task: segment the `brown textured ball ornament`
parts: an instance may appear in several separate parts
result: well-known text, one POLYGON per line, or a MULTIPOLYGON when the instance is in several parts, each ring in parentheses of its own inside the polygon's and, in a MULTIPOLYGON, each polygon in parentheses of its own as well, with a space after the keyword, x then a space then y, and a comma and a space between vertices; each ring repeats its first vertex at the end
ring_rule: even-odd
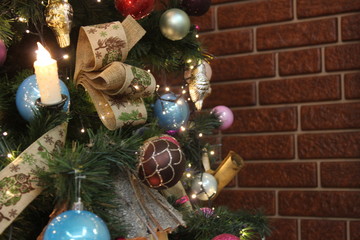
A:
POLYGON ((169 188, 175 185, 179 181, 183 174, 185 170, 185 157, 181 149, 176 140, 170 136, 164 135, 166 136, 157 137, 149 139, 145 142, 141 149, 140 154, 140 161, 138 169, 138 174, 140 179, 147 185, 152 188, 160 190, 169 188))

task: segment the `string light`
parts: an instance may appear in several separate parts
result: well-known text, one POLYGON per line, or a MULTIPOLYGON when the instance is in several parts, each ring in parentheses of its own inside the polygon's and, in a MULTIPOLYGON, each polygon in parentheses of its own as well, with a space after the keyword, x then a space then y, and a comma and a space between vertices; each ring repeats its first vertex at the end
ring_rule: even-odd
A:
POLYGON ((191 177, 191 173, 187 173, 186 176, 186 177, 190 178, 191 177))
POLYGON ((186 90, 182 90, 182 94, 186 94, 186 90))
POLYGON ((200 137, 203 137, 203 134, 201 133, 200 132, 198 136, 200 137))
POLYGON ((9 158, 13 158, 13 155, 10 153, 8 153, 7 156, 9 158))
POLYGON ((181 126, 180 129, 181 131, 185 131, 187 129, 183 126, 181 126))
POLYGON ((183 103, 183 102, 180 98, 179 101, 178 99, 176 103, 179 105, 182 105, 183 103))
POLYGON ((64 54, 63 57, 63 59, 69 59, 69 55, 68 54, 64 54))
POLYGON ((7 136, 9 134, 6 132, 7 131, 3 132, 3 136, 7 136))
POLYGON ((191 198, 195 199, 197 197, 196 194, 192 194, 191 197, 191 198))
POLYGON ((81 131, 81 133, 85 133, 85 129, 83 128, 79 131, 81 131))
POLYGON ((24 31, 28 34, 30 33, 30 30, 28 30, 24 31))
POLYGON ((199 34, 196 34, 195 37, 198 38, 199 38, 199 34))
POLYGON ((149 69, 146 71, 150 73, 152 71, 149 69))
POLYGON ((139 90, 139 86, 138 85, 134 85, 134 88, 137 90, 139 90))
POLYGON ((190 101, 192 99, 188 98, 187 100, 190 101))
POLYGON ((24 17, 18 17, 18 21, 24 23, 28 22, 26 21, 28 20, 24 17))
POLYGON ((192 62, 192 59, 189 59, 185 62, 190 63, 192 62))
POLYGON ((98 3, 101 3, 101 0, 97 0, 98 3))
POLYGON ((212 150, 211 152, 210 150, 210 155, 214 155, 215 153, 216 152, 212 150))
POLYGON ((169 92, 171 90, 169 89, 171 88, 167 87, 166 86, 165 91, 169 92))

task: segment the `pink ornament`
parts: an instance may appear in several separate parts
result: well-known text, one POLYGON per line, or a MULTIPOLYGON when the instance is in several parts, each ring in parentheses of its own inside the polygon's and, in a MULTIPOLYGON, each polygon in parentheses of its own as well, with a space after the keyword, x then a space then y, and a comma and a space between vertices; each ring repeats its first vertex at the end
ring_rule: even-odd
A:
POLYGON ((232 111, 227 107, 222 105, 219 105, 212 109, 211 113, 217 114, 218 115, 221 122, 220 130, 224 130, 228 128, 232 125, 234 118, 232 111))
POLYGON ((235 236, 231 234, 227 234, 225 233, 220 235, 219 235, 213 238, 212 240, 240 240, 239 237, 235 236))
POLYGON ((200 209, 204 215, 204 216, 208 218, 212 216, 214 214, 214 210, 210 208, 206 207, 202 207, 204 208, 200 208, 200 209))
POLYGON ((5 45, 3 41, 1 39, 0 41, 0 65, 1 67, 4 63, 6 59, 7 55, 7 50, 5 45))

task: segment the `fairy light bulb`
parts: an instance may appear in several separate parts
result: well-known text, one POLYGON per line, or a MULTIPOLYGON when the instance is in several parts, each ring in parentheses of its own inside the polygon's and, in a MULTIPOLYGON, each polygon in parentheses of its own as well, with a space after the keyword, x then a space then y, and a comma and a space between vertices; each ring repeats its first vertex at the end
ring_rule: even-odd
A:
POLYGON ((191 177, 191 173, 187 173, 186 176, 186 177, 190 178, 191 177))
POLYGON ((182 90, 182 94, 186 94, 186 90, 182 90))
POLYGON ((203 134, 201 133, 200 132, 198 136, 200 137, 203 137, 203 134))
POLYGON ((181 131, 185 131, 187 129, 183 126, 181 126, 180 129, 181 131))
POLYGON ((3 136, 7 136, 9 134, 6 132, 7 131, 3 132, 3 136))
POLYGON ((216 152, 212 150, 211 152, 210 150, 210 155, 214 155, 215 153, 216 152))
POLYGON ((68 54, 64 54, 63 57, 63 59, 67 60, 68 58, 69 60, 69 55, 68 54))
POLYGON ((171 88, 167 87, 166 86, 165 91, 169 92, 171 90, 169 89, 171 88))
POLYGON ((7 156, 8 158, 12 158, 14 156, 10 153, 8 153, 7 156))
POLYGON ((197 197, 196 194, 192 194, 191 197, 193 199, 195 199, 197 197))
POLYGON ((83 127, 80 131, 81 133, 85 133, 85 129, 83 127))

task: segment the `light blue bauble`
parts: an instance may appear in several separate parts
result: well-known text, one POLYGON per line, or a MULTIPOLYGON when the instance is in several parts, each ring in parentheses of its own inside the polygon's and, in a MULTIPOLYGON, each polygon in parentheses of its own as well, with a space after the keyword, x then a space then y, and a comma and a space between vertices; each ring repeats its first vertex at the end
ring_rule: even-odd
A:
MULTIPOLYGON (((31 121, 34 116, 34 111, 38 110, 38 108, 35 104, 36 100, 40 98, 40 94, 38 86, 36 79, 36 75, 31 75, 24 80, 20 85, 16 93, 16 105, 19 112, 23 119, 27 121, 31 121)), ((70 101, 70 95, 68 90, 64 82, 60 80, 61 93, 67 96, 68 98, 64 105, 63 110, 68 112, 70 101)))
POLYGON ((190 113, 188 104, 182 97, 178 98, 174 93, 168 93, 161 96, 161 98, 156 101, 154 107, 154 114, 158 120, 158 124, 163 128, 167 130, 178 130, 182 126, 186 124, 189 118, 190 113))
POLYGON ((96 215, 88 211, 70 210, 60 214, 51 221, 47 227, 44 236, 44 240, 110 240, 110 234, 108 229, 106 225, 103 220, 96 215))

